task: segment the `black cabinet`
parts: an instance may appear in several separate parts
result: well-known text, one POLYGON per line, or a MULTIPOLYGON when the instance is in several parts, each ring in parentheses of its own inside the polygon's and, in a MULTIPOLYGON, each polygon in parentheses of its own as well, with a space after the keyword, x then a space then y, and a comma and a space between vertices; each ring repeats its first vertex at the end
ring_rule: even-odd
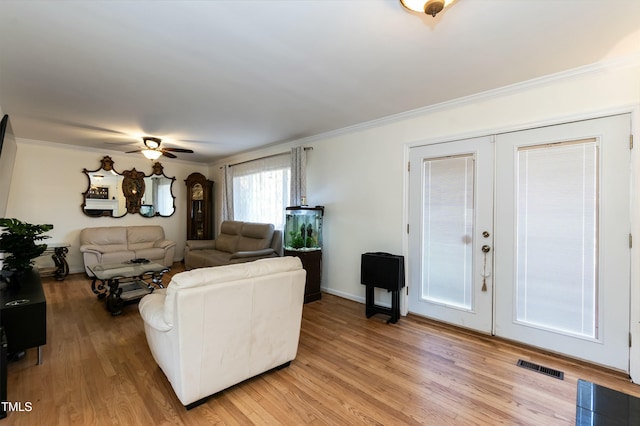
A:
MULTIPOLYGON (((7 397, 7 345, 5 333, 2 327, 0 327, 0 402, 8 402, 7 397)), ((0 418, 5 418, 7 414, 4 404, 0 405, 0 418)))
POLYGON ((7 287, 5 283, 0 283, 0 327, 4 328, 7 344, 7 352, 14 353, 38 346, 38 364, 42 363, 40 346, 46 344, 46 300, 38 271, 34 268, 23 276, 19 286, 7 287))
POLYGON ((321 293, 320 289, 321 283, 322 261, 322 251, 320 250, 308 251, 288 250, 284 249, 284 256, 295 256, 300 258, 303 268, 307 272, 304 297, 304 303, 306 303, 321 299, 321 293))
MULTIPOLYGON (((19 286, 6 287, 6 283, 0 282, 0 397, 3 402, 7 401, 7 353, 15 353, 34 347, 38 347, 38 364, 41 364, 41 346, 46 344, 46 301, 38 270, 34 268, 23 276, 19 286)), ((6 412, 3 405, 0 411, 0 418, 6 417, 6 412)))

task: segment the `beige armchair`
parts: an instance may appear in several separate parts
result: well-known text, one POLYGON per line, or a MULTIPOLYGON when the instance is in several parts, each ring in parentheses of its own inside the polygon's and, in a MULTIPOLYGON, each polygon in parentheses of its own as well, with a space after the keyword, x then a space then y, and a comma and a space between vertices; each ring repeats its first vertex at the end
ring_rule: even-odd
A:
POLYGON ((209 396, 254 376, 278 367, 285 367, 296 358, 300 333, 306 272, 298 257, 280 257, 247 263, 210 268, 201 268, 175 274, 166 288, 154 291, 139 302, 139 309, 151 354, 167 378, 180 402, 188 408, 196 406, 209 396))

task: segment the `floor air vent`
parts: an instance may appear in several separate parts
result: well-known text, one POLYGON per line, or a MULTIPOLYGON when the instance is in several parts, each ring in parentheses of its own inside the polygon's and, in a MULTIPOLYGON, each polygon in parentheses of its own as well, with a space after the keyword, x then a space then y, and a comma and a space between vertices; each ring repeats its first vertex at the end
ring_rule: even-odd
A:
POLYGON ((564 379, 564 373, 561 371, 542 366, 537 364, 526 361, 520 359, 517 363, 518 366, 535 371, 539 372, 546 375, 562 380, 564 379))

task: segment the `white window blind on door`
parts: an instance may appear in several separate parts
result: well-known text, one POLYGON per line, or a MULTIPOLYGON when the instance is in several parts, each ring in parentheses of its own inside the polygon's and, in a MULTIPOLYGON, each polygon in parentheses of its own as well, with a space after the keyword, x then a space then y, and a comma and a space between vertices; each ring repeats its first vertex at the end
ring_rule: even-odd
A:
POLYGON ((423 273, 422 298, 428 300, 466 309, 472 309, 473 253, 474 188, 475 161, 473 155, 460 155, 462 156, 428 160, 424 162, 423 231, 423 273))
POLYGON ((516 320, 531 325, 564 333, 590 338, 597 338, 598 324, 598 243, 599 149, 596 140, 582 140, 571 142, 519 148, 517 154, 517 193, 516 320))

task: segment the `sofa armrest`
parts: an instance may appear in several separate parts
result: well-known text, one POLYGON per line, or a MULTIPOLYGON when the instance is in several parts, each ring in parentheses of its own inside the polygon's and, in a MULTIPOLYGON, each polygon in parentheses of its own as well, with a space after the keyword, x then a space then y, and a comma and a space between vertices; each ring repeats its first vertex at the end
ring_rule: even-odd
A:
POLYGON ((171 240, 159 240, 154 243, 154 247, 159 248, 167 249, 171 247, 176 245, 176 242, 171 240))
POLYGON ((190 250, 211 249, 215 249, 216 245, 214 240, 187 240, 186 243, 186 247, 190 249, 190 250))
POLYGON ((138 306, 140 314, 144 322, 153 328, 159 331, 169 331, 172 327, 171 325, 166 323, 164 319, 164 315, 165 295, 163 289, 160 289, 143 297, 140 301, 138 306))
POLYGON ((80 251, 84 253, 85 252, 90 252, 103 253, 105 252, 102 246, 94 245, 81 245, 80 247, 80 251))
POLYGON ((259 250, 251 251, 239 251, 231 254, 230 259, 244 258, 257 257, 261 257, 270 256, 276 252, 271 248, 267 248, 259 250))

